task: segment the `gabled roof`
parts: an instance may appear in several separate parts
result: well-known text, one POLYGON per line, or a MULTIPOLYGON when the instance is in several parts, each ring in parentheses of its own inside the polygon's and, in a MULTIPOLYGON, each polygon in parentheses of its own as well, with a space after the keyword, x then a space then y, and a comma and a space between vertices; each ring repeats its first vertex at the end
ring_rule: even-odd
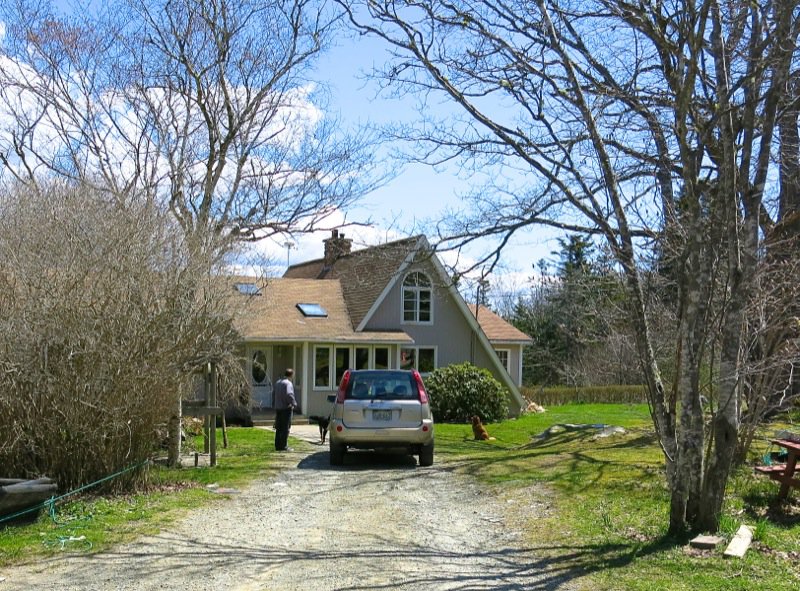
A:
MULTIPOLYGON (((412 261, 419 260, 420 255, 430 262, 458 308, 485 350, 491 352, 493 343, 528 343, 532 340, 483 306, 475 318, 475 310, 467 305, 450 279, 440 260, 432 252, 425 236, 420 235, 339 255, 332 264, 326 265, 325 257, 289 267, 284 275, 284 280, 305 281, 324 285, 335 281, 339 286, 354 335, 375 335, 361 332, 371 316, 396 283, 412 261), (492 338, 490 334, 500 338, 492 338)), ((494 367, 496 373, 508 388, 518 411, 524 402, 518 389, 496 355, 490 353, 489 361, 494 367)))
POLYGON ((320 281, 312 279, 258 279, 237 277, 232 283, 243 282, 255 283, 260 288, 260 295, 241 295, 243 308, 237 319, 237 328, 246 340, 363 342, 378 343, 413 343, 412 338, 402 331, 360 332, 354 331, 342 292, 340 280, 320 281), (319 304, 327 313, 326 317, 307 317, 297 307, 298 303, 319 304))
MULTIPOLYGON (((490 342, 495 343, 522 344, 533 344, 532 339, 526 334, 519 330, 489 309, 488 307, 481 305, 477 309, 477 320, 490 342)), ((476 314, 476 304, 466 304, 474 317, 476 314)))
POLYGON ((425 239, 422 235, 412 237, 355 251, 337 258, 333 265, 326 267, 324 259, 318 259, 304 263, 290 266, 284 274, 284 278, 318 280, 318 279, 339 280, 349 313, 351 323, 353 327, 358 327, 372 307, 379 299, 387 285, 392 281, 403 268, 407 259, 425 239))

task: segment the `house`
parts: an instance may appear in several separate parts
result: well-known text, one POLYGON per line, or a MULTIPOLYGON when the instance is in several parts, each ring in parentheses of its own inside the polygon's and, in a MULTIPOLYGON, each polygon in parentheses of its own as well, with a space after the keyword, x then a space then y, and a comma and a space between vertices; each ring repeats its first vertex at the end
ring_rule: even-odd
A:
POLYGON ((508 388, 510 413, 516 416, 524 405, 519 389, 522 372, 522 349, 531 339, 484 307, 466 305, 424 236, 417 236, 351 252, 352 242, 335 229, 325 243, 325 257, 289 267, 282 278, 261 280, 239 278, 236 288, 249 299, 238 328, 243 336, 254 405, 266 410, 272 407, 272 385, 288 366, 295 369, 295 388, 303 415, 324 415, 329 411, 328 395, 334 393, 345 369, 415 368, 424 374, 445 365, 467 361, 487 369, 508 388))

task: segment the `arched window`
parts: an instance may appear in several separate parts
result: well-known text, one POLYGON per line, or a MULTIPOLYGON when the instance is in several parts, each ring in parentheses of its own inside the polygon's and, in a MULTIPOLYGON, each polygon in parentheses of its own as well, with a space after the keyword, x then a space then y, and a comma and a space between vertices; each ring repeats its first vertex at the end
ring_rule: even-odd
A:
POLYGON ((432 284, 428 276, 421 272, 415 271, 407 275, 403 282, 403 322, 432 323, 432 284))

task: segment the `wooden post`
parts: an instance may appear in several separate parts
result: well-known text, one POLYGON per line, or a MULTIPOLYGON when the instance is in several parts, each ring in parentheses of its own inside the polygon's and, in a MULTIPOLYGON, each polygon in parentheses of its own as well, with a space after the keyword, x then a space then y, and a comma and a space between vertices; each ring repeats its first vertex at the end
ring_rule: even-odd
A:
MULTIPOLYGON (((210 437, 210 466, 212 467, 216 466, 216 415, 212 414, 208 414, 210 437)), ((217 389, 217 368, 216 364, 212 362, 210 364, 210 379, 209 398, 207 401, 207 405, 211 407, 216 407, 217 389)))
MULTIPOLYGON (((223 441, 223 448, 226 449, 228 448, 228 438, 226 420, 224 411, 220 416, 223 441)), ((217 392, 219 392, 219 375, 218 373, 217 386, 217 392)))
MULTIPOLYGON (((205 364, 203 372, 203 396, 204 406, 208 407, 210 395, 209 394, 210 386, 209 382, 210 378, 210 364, 205 364)), ((204 424, 203 428, 204 436, 204 453, 207 454, 210 452, 210 415, 204 415, 204 424)))

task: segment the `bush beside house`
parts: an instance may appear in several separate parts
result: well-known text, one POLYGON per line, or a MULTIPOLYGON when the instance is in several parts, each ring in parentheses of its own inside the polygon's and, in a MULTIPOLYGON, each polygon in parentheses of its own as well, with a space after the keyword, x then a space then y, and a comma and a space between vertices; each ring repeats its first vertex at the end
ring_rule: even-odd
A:
POLYGON ((477 415, 485 422, 496 422, 505 419, 508 414, 508 399, 506 391, 500 382, 496 380, 488 370, 467 363, 455 364, 434 370, 425 380, 426 388, 429 395, 432 411, 436 420, 441 422, 462 423, 468 422, 472 416, 477 415))

